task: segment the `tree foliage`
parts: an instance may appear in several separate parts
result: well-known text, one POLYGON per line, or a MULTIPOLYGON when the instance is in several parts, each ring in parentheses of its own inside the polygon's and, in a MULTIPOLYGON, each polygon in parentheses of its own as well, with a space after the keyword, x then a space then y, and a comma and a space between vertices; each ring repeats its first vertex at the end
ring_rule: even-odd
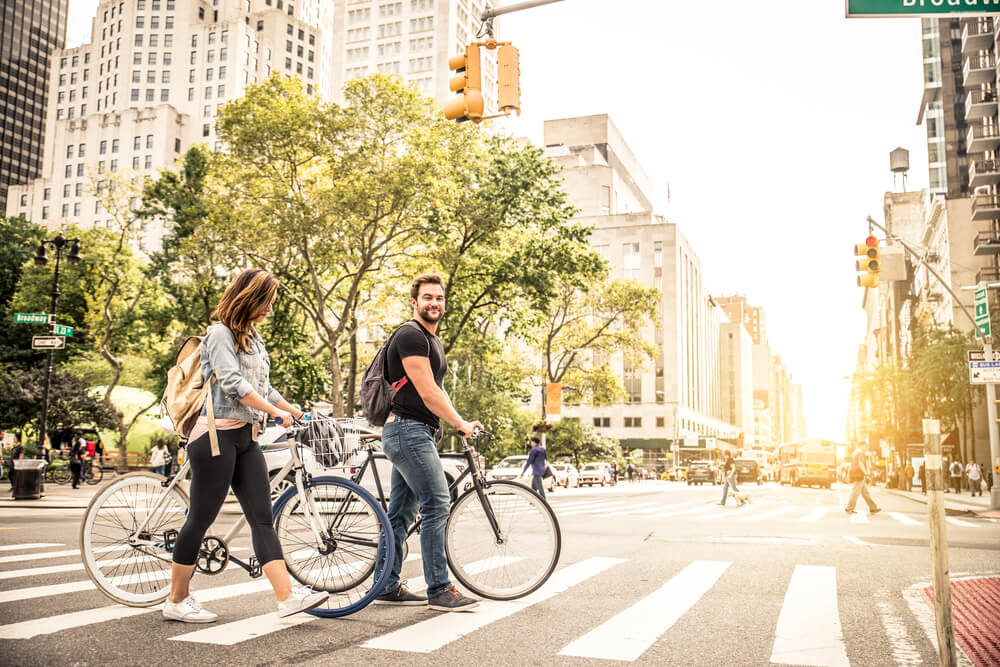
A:
POLYGON ((555 424, 554 428, 546 434, 546 452, 549 460, 554 460, 557 456, 564 455, 572 456, 574 464, 578 468, 588 462, 603 461, 607 462, 620 460, 624 454, 617 440, 604 437, 596 433, 591 426, 582 424, 579 419, 565 418, 555 424))

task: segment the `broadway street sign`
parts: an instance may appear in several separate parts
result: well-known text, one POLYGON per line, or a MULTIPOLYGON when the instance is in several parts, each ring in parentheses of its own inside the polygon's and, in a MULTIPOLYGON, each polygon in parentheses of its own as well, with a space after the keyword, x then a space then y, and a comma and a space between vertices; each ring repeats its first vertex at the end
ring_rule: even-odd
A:
POLYGON ((14 323, 34 323, 45 324, 49 323, 50 316, 48 314, 40 313, 15 313, 14 318, 14 323))
POLYGON ((1000 13, 1000 0, 846 0, 846 17, 887 17, 953 14, 981 14, 1000 13))

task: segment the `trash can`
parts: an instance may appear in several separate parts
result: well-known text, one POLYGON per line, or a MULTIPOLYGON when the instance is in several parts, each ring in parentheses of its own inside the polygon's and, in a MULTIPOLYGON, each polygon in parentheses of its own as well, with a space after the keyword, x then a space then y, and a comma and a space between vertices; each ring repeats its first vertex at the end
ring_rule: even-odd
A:
POLYGON ((13 475, 13 499, 37 499, 41 497, 43 489, 43 475, 47 462, 43 459, 18 459, 13 462, 14 466, 13 475))

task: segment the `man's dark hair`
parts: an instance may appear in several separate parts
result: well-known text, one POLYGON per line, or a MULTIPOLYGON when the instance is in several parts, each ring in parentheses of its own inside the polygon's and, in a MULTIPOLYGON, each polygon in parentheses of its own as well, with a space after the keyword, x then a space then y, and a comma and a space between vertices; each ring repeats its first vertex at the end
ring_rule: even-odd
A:
POLYGON ((425 273, 416 277, 411 284, 410 295, 413 300, 417 299, 421 286, 425 284, 437 284, 444 288, 444 282, 442 277, 436 273, 425 273))
POLYGON ((539 437, 537 436, 533 436, 529 439, 533 442, 537 444, 541 444, 541 441, 539 437))

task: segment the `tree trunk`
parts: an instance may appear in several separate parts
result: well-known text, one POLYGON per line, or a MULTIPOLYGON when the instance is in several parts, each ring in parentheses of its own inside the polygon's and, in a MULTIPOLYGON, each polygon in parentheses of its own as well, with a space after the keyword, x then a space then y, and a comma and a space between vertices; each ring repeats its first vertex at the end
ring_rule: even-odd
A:
POLYGON ((344 417, 344 393, 342 369, 337 348, 332 344, 328 344, 328 348, 330 352, 329 368, 332 380, 331 401, 334 417, 344 417))
POLYGON ((351 329, 352 333, 349 340, 349 365, 347 383, 347 397, 345 409, 345 414, 354 415, 354 411, 356 390, 356 382, 358 371, 357 336, 357 319, 352 315, 351 329))

